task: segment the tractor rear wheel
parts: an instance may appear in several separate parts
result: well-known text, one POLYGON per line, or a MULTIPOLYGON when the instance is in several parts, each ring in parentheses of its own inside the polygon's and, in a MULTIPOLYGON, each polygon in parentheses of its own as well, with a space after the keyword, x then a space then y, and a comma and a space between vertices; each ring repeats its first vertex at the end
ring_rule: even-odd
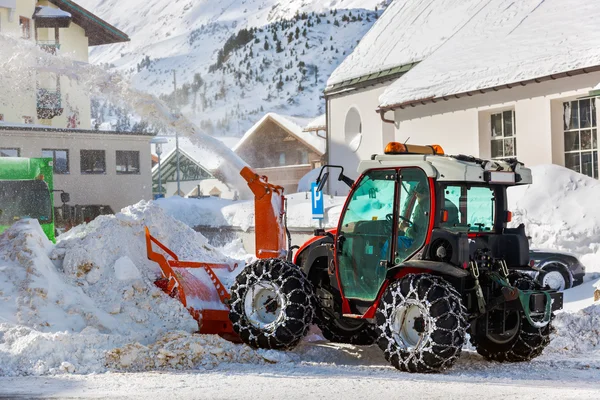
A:
MULTIPOLYGON (((472 322, 471 329, 471 342, 479 354, 488 359, 501 362, 515 362, 528 361, 540 355, 550 341, 549 336, 552 330, 551 322, 542 327, 535 327, 528 322, 523 310, 515 310, 506 316, 502 311, 489 313, 488 318, 504 318, 505 333, 497 334, 486 332, 486 322, 484 316, 472 322)), ((519 273, 512 273, 508 279, 512 285, 522 290, 541 290, 540 284, 530 277, 519 273)), ((494 325, 500 325, 501 321, 494 325)))
POLYGON ((231 289, 230 310, 229 316, 234 330, 240 337, 243 342, 254 348, 275 349, 288 349, 294 347, 306 334, 313 319, 314 313, 312 305, 313 293, 312 287, 300 269, 293 264, 280 259, 261 259, 249 265, 237 276, 236 281, 231 289))
POLYGON ((410 274, 390 284, 380 302, 376 315, 377 327, 379 334, 378 343, 388 361, 399 370, 410 372, 437 372, 450 367, 459 358, 464 341, 467 327, 466 310, 462 303, 461 297, 451 284, 441 277, 428 274, 410 274))

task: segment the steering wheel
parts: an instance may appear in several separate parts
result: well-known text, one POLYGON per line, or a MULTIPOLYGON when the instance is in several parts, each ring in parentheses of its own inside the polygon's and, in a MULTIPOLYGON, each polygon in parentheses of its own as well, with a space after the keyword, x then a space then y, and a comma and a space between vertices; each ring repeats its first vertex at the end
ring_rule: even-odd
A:
MULTIPOLYGON (((386 224, 385 229, 385 234, 391 236, 392 232, 392 228, 393 214, 392 215, 391 213, 386 215, 386 221, 390 224, 386 224)), ((406 222, 410 225, 411 227, 414 223, 407 218, 400 215, 398 215, 400 219, 401 219, 406 222)), ((400 235, 401 231, 399 231, 399 236, 404 236, 402 235, 404 234, 400 235)))

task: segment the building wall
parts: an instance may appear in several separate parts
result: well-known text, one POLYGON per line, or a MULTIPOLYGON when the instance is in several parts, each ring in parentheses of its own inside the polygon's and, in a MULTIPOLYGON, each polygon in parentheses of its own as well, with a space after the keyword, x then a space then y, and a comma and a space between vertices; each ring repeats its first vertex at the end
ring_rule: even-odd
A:
MULTIPOLYGON (((150 136, 141 136, 110 134, 10 131, 0 130, 0 147, 20 148, 20 157, 41 157, 43 149, 69 149, 69 165, 70 173, 65 175, 55 174, 54 179, 55 189, 60 189, 70 193, 71 199, 70 205, 110 205, 116 213, 124 207, 136 203, 141 200, 151 200, 151 165, 150 136), (105 150, 106 173, 97 175, 93 174, 81 174, 80 163, 80 150, 105 150), (140 159, 140 174, 122 175, 116 173, 116 150, 125 150, 138 151, 140 159)), ((60 195, 58 192, 55 196, 55 204, 60 205, 60 195)))
POLYGON ((491 129, 490 114, 505 110, 514 110, 516 122, 516 140, 517 158, 529 166, 552 163, 564 165, 563 102, 587 96, 589 91, 600 82, 600 73, 596 72, 503 90, 408 108, 395 110, 395 133, 397 141, 405 141, 409 136, 412 143, 425 144, 440 144, 448 154, 468 154, 488 159, 491 155, 491 129))
MULTIPOLYGON (((60 84, 63 114, 48 120, 38 120, 37 115, 37 101, 36 80, 39 80, 39 87, 51 90, 56 90, 55 79, 48 79, 48 73, 38 73, 31 81, 30 86, 21 91, 22 95, 16 97, 12 94, 5 99, 0 92, 0 112, 4 117, 4 121, 10 123, 24 123, 23 116, 32 117, 35 124, 42 124, 58 128, 65 128, 69 126, 69 119, 75 122, 74 128, 89 129, 91 124, 91 108, 89 95, 82 86, 64 76, 60 77, 60 84)), ((81 62, 88 62, 88 40, 84 29, 72 22, 69 28, 59 28, 59 39, 61 46, 58 52, 61 56, 68 57, 81 62)), ((0 8, 0 32, 20 35, 19 15, 31 19, 37 5, 59 8, 47 1, 17 0, 17 7, 11 22, 8 18, 9 9, 0 8)), ((55 35, 54 28, 44 28, 38 30, 38 41, 55 41, 55 35)), ((35 21, 31 20, 31 41, 35 41, 35 21)))
MULTIPOLYGON (((391 141, 394 135, 393 125, 384 123, 375 111, 379 104, 379 97, 385 90, 390 83, 374 86, 340 95, 329 96, 327 100, 328 116, 327 114, 329 132, 328 137, 328 164, 344 165, 346 175, 356 179, 358 162, 363 159, 368 159, 373 154, 382 152, 386 144, 391 141), (362 127, 362 139, 356 151, 351 151, 346 138, 347 118, 351 109, 355 109, 360 116, 362 127)), ((328 185, 329 193, 341 195, 348 193, 348 187, 332 178, 328 185)), ((389 118, 393 118, 390 113, 389 118)))

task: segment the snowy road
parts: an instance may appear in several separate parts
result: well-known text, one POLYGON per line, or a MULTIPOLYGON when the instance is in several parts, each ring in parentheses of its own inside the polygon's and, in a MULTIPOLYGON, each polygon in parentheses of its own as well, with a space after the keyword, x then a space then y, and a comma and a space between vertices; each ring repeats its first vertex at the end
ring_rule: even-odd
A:
POLYGON ((388 366, 376 347, 361 348, 328 344, 304 344, 287 359, 275 364, 257 365, 224 364, 210 371, 119 373, 33 377, 0 377, 0 398, 170 398, 174 396, 185 399, 197 398, 222 399, 308 399, 340 397, 344 399, 428 398, 435 399, 461 398, 496 399, 514 398, 541 399, 596 399, 600 390, 600 358, 573 359, 544 356, 532 363, 514 364, 489 363, 473 352, 466 351, 454 368, 442 374, 413 374, 401 373, 388 366))

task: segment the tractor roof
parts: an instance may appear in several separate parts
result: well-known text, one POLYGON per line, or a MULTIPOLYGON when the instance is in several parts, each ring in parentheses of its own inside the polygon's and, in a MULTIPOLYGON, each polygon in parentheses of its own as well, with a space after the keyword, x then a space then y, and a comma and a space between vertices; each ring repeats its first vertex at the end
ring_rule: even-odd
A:
POLYGON ((379 169, 389 167, 418 167, 425 171, 428 177, 432 177, 439 181, 452 181, 477 182, 490 184, 513 185, 522 185, 532 183, 531 170, 516 160, 484 160, 473 157, 461 155, 454 156, 440 155, 410 154, 387 154, 383 155, 373 155, 370 160, 361 161, 357 172, 362 173, 370 169, 379 169))

